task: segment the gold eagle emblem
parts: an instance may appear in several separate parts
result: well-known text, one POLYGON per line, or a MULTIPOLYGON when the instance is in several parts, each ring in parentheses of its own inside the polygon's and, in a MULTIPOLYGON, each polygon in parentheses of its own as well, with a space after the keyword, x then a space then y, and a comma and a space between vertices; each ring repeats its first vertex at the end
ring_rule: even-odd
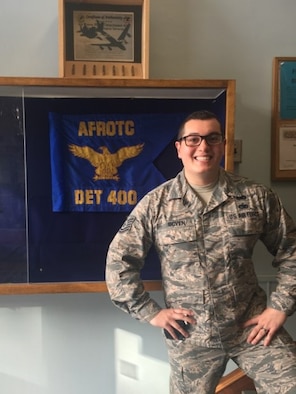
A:
POLYGON ((72 144, 68 146, 71 153, 75 156, 88 160, 95 169, 95 173, 93 179, 94 181, 108 179, 119 180, 118 169, 125 160, 135 157, 139 155, 143 149, 144 143, 132 146, 128 146, 120 148, 117 152, 111 153, 106 146, 99 147, 102 153, 98 152, 92 148, 88 146, 80 146, 72 144))

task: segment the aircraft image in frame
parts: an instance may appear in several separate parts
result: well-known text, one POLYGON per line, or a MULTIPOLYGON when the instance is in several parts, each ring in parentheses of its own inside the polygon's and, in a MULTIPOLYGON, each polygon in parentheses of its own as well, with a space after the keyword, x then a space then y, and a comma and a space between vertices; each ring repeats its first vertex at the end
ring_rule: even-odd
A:
POLYGON ((125 44, 127 44, 126 37, 131 37, 129 31, 130 27, 130 23, 126 25, 124 29, 120 35, 117 39, 108 33, 104 29, 104 22, 99 22, 97 19, 96 26, 87 27, 85 24, 80 26, 80 34, 90 39, 97 38, 102 41, 102 36, 109 42, 105 43, 92 44, 100 47, 103 51, 106 46, 110 51, 114 47, 120 48, 122 50, 126 50, 125 44))

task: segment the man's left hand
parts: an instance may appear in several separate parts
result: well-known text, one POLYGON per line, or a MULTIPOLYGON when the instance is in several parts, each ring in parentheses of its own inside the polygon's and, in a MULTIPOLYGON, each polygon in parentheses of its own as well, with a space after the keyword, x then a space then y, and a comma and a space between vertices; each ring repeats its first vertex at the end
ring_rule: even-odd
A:
POLYGON ((243 325, 244 328, 251 326, 254 326, 249 335, 247 339, 248 343, 255 345, 262 340, 264 340, 263 345, 267 347, 270 343, 275 333, 282 327, 286 320, 287 316, 284 312, 271 308, 266 308, 261 314, 254 317, 245 322, 243 325))

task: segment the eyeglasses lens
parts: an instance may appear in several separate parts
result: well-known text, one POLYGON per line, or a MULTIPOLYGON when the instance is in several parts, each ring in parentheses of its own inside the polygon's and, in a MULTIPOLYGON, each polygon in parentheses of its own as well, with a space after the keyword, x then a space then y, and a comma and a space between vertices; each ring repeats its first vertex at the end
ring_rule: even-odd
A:
POLYGON ((217 134, 210 134, 206 136, 193 135, 189 136, 183 137, 187 146, 198 146, 201 144, 202 140, 205 140, 208 145, 215 145, 219 144, 223 141, 223 137, 222 134, 217 134))

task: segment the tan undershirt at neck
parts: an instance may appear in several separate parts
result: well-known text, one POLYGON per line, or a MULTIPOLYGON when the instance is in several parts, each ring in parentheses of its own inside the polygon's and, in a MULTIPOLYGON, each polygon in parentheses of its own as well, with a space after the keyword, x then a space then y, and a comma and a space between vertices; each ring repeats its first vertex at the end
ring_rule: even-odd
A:
POLYGON ((207 205, 218 182, 219 181, 216 181, 212 183, 207 185, 201 186, 190 184, 190 185, 193 189, 204 204, 207 205))

